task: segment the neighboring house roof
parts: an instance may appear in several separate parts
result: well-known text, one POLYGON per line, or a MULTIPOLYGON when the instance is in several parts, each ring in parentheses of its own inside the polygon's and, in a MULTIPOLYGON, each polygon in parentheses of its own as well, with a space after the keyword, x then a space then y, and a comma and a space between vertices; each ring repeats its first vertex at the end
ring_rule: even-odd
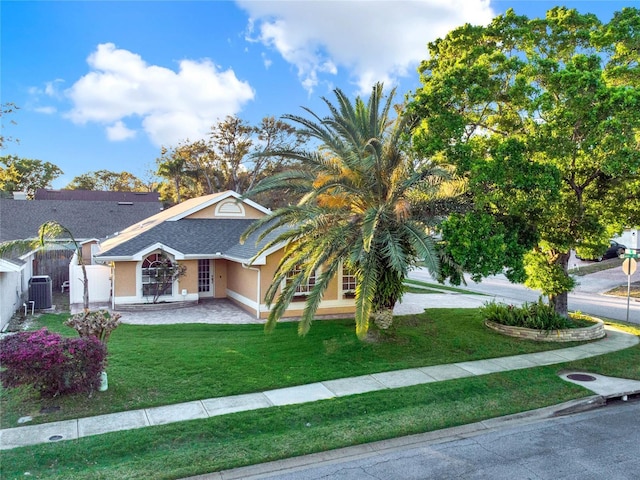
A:
POLYGON ((35 195, 35 200, 54 200, 77 201, 101 201, 124 202, 154 202, 158 203, 160 201, 158 192, 99 191, 83 190, 61 190, 37 189, 35 195))
MULTIPOLYGON (((230 198, 238 200, 241 196, 234 192, 227 191, 188 200, 133 225, 113 237, 102 241, 100 246, 101 252, 94 258, 105 261, 137 260, 157 249, 167 250, 178 259, 197 258, 226 258, 245 262, 254 257, 263 245, 271 239, 276 237, 278 233, 272 233, 256 246, 257 233, 252 235, 243 245, 239 243, 240 236, 257 219, 237 218, 185 218, 215 204, 223 205, 222 201, 230 198)), ((241 201, 265 214, 271 211, 246 199, 241 201)))
POLYGON ((91 238, 104 238, 159 212, 162 208, 160 203, 153 202, 121 203, 114 201, 79 201, 57 200, 24 200, 0 199, 0 242, 12 240, 37 238, 39 226, 49 221, 56 221, 71 231, 76 240, 91 238))
POLYGON ((0 258, 0 272, 4 273, 13 272, 20 272, 22 269, 25 262, 18 260, 14 259, 0 258))

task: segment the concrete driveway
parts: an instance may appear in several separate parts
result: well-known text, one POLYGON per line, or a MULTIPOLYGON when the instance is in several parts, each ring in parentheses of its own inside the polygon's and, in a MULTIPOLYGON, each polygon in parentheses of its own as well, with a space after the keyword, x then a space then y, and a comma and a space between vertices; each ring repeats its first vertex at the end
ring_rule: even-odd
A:
MULTIPOLYGON (((138 325, 163 325, 193 323, 226 324, 265 324, 265 319, 258 319, 241 309, 228 299, 213 299, 194 304, 175 306, 168 305, 158 306, 142 306, 138 308, 132 305, 129 309, 113 311, 120 314, 122 323, 138 325)), ((488 296, 475 294, 463 294, 450 292, 438 294, 419 294, 407 293, 394 309, 396 315, 421 314, 427 308, 477 308, 490 299, 488 296)), ((330 315, 317 318, 345 318, 349 315, 330 315)), ((288 318, 281 321, 296 321, 298 318, 288 318)), ((108 308, 103 305, 98 308, 108 308)))
POLYGON ((254 324, 265 323, 265 320, 258 319, 241 309, 227 299, 218 299, 214 300, 208 300, 195 304, 174 307, 169 305, 156 308, 143 307, 133 310, 114 310, 120 314, 122 323, 137 325, 163 325, 193 323, 226 324, 254 324))

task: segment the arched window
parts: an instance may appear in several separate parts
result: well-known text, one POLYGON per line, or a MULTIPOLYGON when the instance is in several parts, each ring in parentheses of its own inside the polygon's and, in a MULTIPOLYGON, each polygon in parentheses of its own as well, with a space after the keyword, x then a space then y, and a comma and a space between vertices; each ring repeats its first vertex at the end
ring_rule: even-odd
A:
POLYGON ((153 297, 154 301, 159 297, 165 295, 172 295, 173 291, 173 284, 175 268, 171 260, 164 253, 153 253, 144 258, 142 265, 142 290, 143 296, 153 297))

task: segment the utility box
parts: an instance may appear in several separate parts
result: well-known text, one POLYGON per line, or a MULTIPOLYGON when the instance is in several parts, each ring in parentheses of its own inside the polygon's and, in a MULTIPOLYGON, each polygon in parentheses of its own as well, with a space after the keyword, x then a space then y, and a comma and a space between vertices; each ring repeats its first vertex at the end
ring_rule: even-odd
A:
POLYGON ((45 275, 46 276, 33 276, 29 281, 29 302, 34 301, 34 309, 48 309, 52 307, 52 281, 50 277, 45 275))

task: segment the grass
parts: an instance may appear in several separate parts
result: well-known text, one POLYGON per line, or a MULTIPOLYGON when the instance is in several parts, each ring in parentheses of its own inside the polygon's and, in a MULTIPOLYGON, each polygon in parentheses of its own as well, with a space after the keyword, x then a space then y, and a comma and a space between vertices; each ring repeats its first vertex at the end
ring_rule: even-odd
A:
POLYGON ((430 283, 412 279, 405 279, 404 283, 405 285, 405 291, 412 293, 446 293, 446 292, 467 294, 484 295, 479 293, 473 292, 459 288, 447 286, 439 284, 430 283))
POLYGON ((604 294, 614 296, 627 297, 628 295, 632 298, 636 298, 640 299, 640 282, 633 282, 630 286, 630 290, 628 289, 628 285, 622 285, 608 291, 604 294))
POLYGON ((273 408, 235 414, 202 420, 82 438, 75 441, 21 448, 3 452, 3 479, 23 478, 27 470, 32 478, 63 479, 173 479, 374 441, 449 427, 565 401, 586 394, 581 388, 559 379, 553 368, 546 367, 528 371, 517 371, 372 393, 302 405, 273 408))
MULTIPOLYGON (((0 475, 2 479, 26 478, 68 479, 164 479, 184 477, 357 444, 455 426, 550 405, 592 394, 579 386, 561 380, 557 374, 562 369, 576 369, 640 380, 640 345, 629 349, 575 362, 415 386, 305 404, 239 413, 202 420, 140 429, 4 451, 0 475)), ((264 385, 282 386, 379 371, 531 352, 561 346, 522 341, 501 336, 482 327, 478 311, 440 309, 413 316, 399 317, 396 331, 379 344, 364 344, 356 341, 351 321, 318 321, 305 339, 295 335, 295 324, 280 324, 273 335, 264 335, 260 326, 179 325, 175 328, 122 326, 114 332, 111 342, 110 389, 88 400, 59 399, 64 414, 76 408, 105 408, 105 400, 121 404, 171 403, 166 398, 182 401, 199 396, 223 395, 264 389, 264 385)), ((3 418, 8 408, 20 409, 13 392, 3 392, 3 418)), ((40 318, 51 328, 67 333, 59 315, 40 318)), ((640 327, 627 326, 629 332, 640 336, 640 327)))
MULTIPOLYGON (((378 372, 543 351, 564 346, 528 342, 498 335, 484 327, 479 312, 472 309, 433 309, 423 314, 397 317, 395 329, 378 343, 363 343, 355 337, 353 320, 326 320, 316 321, 307 337, 297 337, 297 323, 288 322, 280 323, 273 334, 265 334, 261 325, 220 325, 190 324, 159 326, 122 325, 114 331, 109 342, 109 389, 90 398, 80 395, 42 400, 28 390, 1 392, 0 403, 3 413, 0 425, 4 428, 16 426, 19 418, 28 415, 33 417, 33 424, 216 397, 254 392, 378 372), (58 411, 44 415, 39 414, 42 407, 60 407, 58 411)), ((65 335, 76 336, 75 331, 62 325, 66 315, 42 315, 39 324, 65 335)))
POLYGON ((623 260, 618 258, 609 259, 598 262, 594 262, 586 265, 571 269, 569 269, 569 273, 576 276, 582 276, 614 268, 621 267, 623 260))

